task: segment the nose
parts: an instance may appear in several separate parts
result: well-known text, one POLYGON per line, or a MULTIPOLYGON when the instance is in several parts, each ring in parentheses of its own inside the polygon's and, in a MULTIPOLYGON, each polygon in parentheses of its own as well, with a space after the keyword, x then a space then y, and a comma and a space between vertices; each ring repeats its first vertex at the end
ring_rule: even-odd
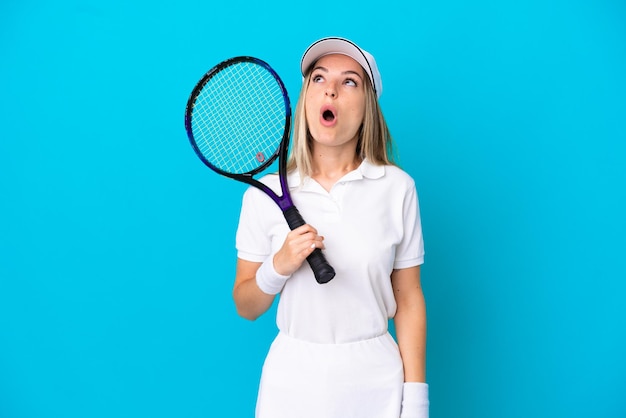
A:
POLYGON ((335 98, 337 94, 336 93, 336 89, 335 91, 334 87, 328 86, 325 91, 325 95, 332 98, 335 98))

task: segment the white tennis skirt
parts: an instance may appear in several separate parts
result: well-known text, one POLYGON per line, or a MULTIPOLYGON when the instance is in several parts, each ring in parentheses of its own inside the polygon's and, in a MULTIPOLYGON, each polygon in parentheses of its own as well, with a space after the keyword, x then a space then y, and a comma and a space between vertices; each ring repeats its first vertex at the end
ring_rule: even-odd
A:
POLYGON ((312 343, 290 337, 280 332, 271 346, 263 367, 256 408, 256 418, 398 418, 400 414, 403 382, 403 367, 397 344, 389 333, 372 339, 344 344, 322 344, 312 343))

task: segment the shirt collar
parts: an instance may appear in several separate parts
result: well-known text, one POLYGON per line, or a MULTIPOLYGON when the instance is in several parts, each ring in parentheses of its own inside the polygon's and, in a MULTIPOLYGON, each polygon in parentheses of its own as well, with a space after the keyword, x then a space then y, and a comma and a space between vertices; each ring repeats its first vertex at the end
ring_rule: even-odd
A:
MULTIPOLYGON (((385 174, 385 165, 375 165, 371 163, 365 158, 358 168, 344 175, 339 181, 343 182, 359 180, 365 178, 374 180, 383 177, 385 174)), ((301 176, 299 170, 294 170, 287 176, 290 189, 298 188, 301 185, 303 190, 309 189, 312 183, 310 177, 307 176, 301 183, 301 176)))

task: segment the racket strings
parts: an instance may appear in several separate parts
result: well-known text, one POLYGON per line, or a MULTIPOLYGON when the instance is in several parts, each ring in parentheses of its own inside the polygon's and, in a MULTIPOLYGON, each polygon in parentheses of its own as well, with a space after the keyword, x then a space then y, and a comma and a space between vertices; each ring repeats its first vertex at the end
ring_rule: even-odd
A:
POLYGON ((194 102, 191 123, 194 139, 199 150, 210 164, 221 170, 235 174, 249 173, 260 167, 277 152, 284 134, 286 110, 283 91, 273 74, 259 64, 244 61, 227 66, 215 74, 205 84, 194 102))

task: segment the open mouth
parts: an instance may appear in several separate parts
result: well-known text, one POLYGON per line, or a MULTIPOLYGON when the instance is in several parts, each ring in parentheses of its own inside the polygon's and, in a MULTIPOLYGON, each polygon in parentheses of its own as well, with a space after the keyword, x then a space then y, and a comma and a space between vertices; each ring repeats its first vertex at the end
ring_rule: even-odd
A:
POLYGON ((320 115, 320 120, 323 126, 329 127, 333 126, 337 121, 337 114, 336 109, 330 105, 326 105, 322 107, 320 115))

